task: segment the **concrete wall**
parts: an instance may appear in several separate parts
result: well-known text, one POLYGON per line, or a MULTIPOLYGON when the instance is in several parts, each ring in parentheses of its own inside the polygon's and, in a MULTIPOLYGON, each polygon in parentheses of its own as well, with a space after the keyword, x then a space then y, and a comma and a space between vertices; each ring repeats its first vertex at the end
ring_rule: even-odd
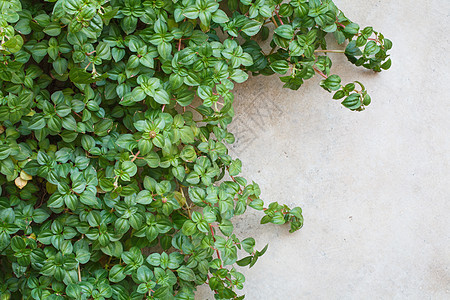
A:
MULTIPOLYGON (((349 17, 362 26, 371 25, 393 41, 392 59, 394 64, 389 71, 378 74, 354 67, 338 54, 334 54, 334 73, 342 75, 343 81, 361 80, 371 93, 372 103, 364 113, 349 112, 317 85, 319 79, 313 79, 298 91, 285 90, 277 78, 253 78, 236 89, 236 118, 232 127, 238 138, 232 153, 243 161, 245 177, 260 183, 265 202, 277 201, 304 208, 305 227, 295 234, 288 234, 288 228, 272 225, 259 225, 261 214, 251 210, 238 220, 237 233, 242 237, 255 236, 258 249, 269 243, 269 250, 252 269, 244 269, 247 280, 244 292, 249 299, 450 299, 450 171, 450 135, 449 62, 450 0, 412 1, 360 1, 340 0, 335 2, 349 17)), ((213 299, 212 295, 202 290, 197 299, 213 299)))

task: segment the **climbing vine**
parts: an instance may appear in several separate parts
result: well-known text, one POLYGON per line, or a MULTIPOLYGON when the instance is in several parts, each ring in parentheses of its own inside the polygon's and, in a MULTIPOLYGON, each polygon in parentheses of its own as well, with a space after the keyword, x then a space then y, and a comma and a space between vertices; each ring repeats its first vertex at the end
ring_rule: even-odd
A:
POLYGON ((275 203, 264 206, 258 185, 240 176, 242 162, 228 154, 228 145, 234 143, 234 135, 226 129, 233 119, 234 84, 246 81, 250 72, 253 76, 278 74, 285 87, 295 90, 315 75, 322 77, 320 85, 350 110, 362 110, 372 101, 364 85, 358 81, 343 84, 339 76, 331 72, 332 61, 327 53, 341 53, 352 63, 378 72, 391 66, 388 52, 393 43, 370 27, 362 28, 352 22, 329 0, 223 0, 0 0, 0 299, 193 299, 197 286, 208 284, 217 299, 244 299, 238 295, 245 281, 239 267, 254 265, 267 248, 258 246, 253 238, 234 235, 233 218, 250 208, 261 211, 262 223, 289 224, 291 233, 303 226, 302 210, 275 203), (328 49, 325 37, 331 33, 343 49, 328 49), (265 50, 260 47, 264 42, 270 47, 265 50))

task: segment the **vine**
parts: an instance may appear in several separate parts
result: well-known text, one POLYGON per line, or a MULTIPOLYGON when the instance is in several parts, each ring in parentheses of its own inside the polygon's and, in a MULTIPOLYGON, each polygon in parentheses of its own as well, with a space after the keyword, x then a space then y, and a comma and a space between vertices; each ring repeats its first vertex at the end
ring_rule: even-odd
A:
POLYGON ((391 66, 388 52, 393 43, 370 27, 362 28, 352 22, 329 0, 294 0, 284 3, 279 0, 229 0, 222 2, 210 0, 0 0, 0 289, 1 299, 193 299, 198 285, 208 284, 217 299, 244 299, 237 294, 246 279, 237 267, 252 266, 267 249, 267 245, 261 249, 252 237, 241 238, 234 234, 233 217, 245 213, 248 207, 261 211, 263 215, 261 223, 289 224, 291 233, 303 226, 302 210, 275 203, 264 206, 258 185, 239 176, 243 163, 228 154, 228 145, 234 142, 234 135, 226 129, 233 118, 234 84, 246 81, 250 72, 253 76, 278 74, 285 87, 296 90, 307 80, 317 75, 322 77, 320 85, 350 110, 362 111, 372 101, 364 85, 358 81, 343 85, 339 76, 331 73, 332 62, 328 53, 344 54, 351 63, 378 72, 391 66), (339 45, 346 43, 345 49, 327 49, 326 34, 333 34, 339 45), (260 46, 267 39, 271 49, 267 54, 260 46))

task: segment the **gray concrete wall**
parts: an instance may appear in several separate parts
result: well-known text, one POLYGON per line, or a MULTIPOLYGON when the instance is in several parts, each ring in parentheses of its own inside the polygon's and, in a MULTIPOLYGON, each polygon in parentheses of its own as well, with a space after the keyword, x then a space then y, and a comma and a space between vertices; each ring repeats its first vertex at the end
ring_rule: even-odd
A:
MULTIPOLYGON (((371 25, 393 41, 392 67, 389 71, 378 74, 354 67, 338 54, 334 54, 334 73, 342 75, 343 81, 361 80, 372 94, 372 103, 364 113, 349 112, 317 85, 319 79, 313 79, 298 91, 285 90, 277 78, 253 78, 236 89, 236 118, 232 127, 238 139, 233 149, 233 155, 242 158, 245 177, 260 184, 265 202, 277 201, 304 208, 305 227, 295 234, 288 234, 288 228, 271 225, 259 225, 261 213, 250 211, 238 220, 237 233, 242 237, 255 236, 258 249, 269 243, 269 250, 252 269, 243 269, 247 279, 244 291, 248 299, 450 299, 450 171, 450 129, 449 64, 450 0, 412 1, 359 1, 341 0, 335 2, 349 17, 362 26, 371 25)), ((213 299, 212 295, 202 290, 197 299, 213 299)))

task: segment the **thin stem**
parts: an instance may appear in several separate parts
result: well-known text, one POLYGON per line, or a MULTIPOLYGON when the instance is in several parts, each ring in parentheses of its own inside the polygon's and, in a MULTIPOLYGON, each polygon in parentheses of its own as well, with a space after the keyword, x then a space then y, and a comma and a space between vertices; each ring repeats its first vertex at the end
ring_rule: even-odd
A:
POLYGON ((336 24, 337 24, 343 28, 344 30, 346 26, 341 23, 337 21, 336 20, 336 24))
POLYGON ((207 116, 205 115, 198 110, 197 108, 192 105, 187 105, 196 111, 203 116, 207 116))
POLYGON ((278 25, 275 19, 274 20, 274 16, 271 17, 273 23, 277 29, 278 25))
MULTIPOLYGON (((210 223, 210 229, 214 242, 216 241, 213 227, 210 223)), ((216 249, 216 253, 218 257, 218 258, 221 262, 221 268, 223 267, 222 262, 219 251, 220 250, 216 249)))
POLYGON ((93 62, 89 62, 85 68, 85 72, 91 64, 93 62))
POLYGON ((81 274, 80 264, 78 264, 78 279, 80 283, 82 281, 81 274))
POLYGON ((138 151, 133 157, 131 161, 132 162, 134 162, 137 158, 140 153, 140 151, 138 151))
POLYGON ((345 53, 345 50, 331 50, 323 49, 320 49, 316 50, 313 52, 318 53, 345 53))
POLYGON ((277 16, 279 21, 280 21, 281 25, 284 25, 283 20, 282 22, 281 18, 276 10, 275 11, 275 12, 277 16))
POLYGON ((269 54, 269 55, 273 54, 273 53, 277 46, 275 45, 271 50, 269 54))
POLYGON ((329 77, 326 75, 321 71, 314 67, 312 68, 320 75, 326 79, 329 77))

